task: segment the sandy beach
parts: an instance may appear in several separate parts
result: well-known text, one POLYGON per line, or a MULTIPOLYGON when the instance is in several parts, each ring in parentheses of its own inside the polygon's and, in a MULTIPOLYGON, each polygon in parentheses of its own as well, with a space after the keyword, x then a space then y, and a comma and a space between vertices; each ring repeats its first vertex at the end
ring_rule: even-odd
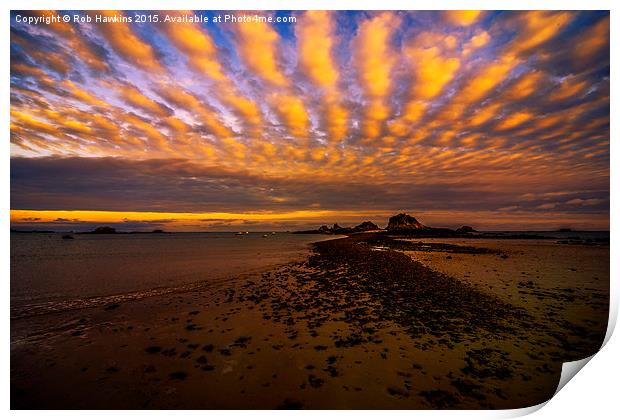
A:
POLYGON ((242 275, 223 283, 198 285, 188 290, 142 298, 120 303, 13 319, 11 325, 11 408, 143 408, 274 408, 343 409, 517 408, 538 404, 552 396, 558 381, 562 362, 587 357, 600 347, 606 328, 609 279, 609 247, 604 245, 568 245, 552 240, 469 239, 445 238, 401 239, 374 234, 363 234, 317 243, 307 257, 242 275))

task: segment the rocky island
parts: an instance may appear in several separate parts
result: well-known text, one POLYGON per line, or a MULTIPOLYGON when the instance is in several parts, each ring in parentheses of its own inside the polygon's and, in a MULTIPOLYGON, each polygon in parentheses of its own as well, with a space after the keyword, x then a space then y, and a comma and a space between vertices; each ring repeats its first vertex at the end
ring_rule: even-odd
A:
POLYGON ((427 226, 421 223, 414 217, 406 213, 400 213, 389 218, 386 228, 380 228, 371 221, 366 221, 354 227, 342 227, 335 223, 331 228, 326 225, 321 226, 317 229, 292 232, 298 234, 312 234, 345 235, 366 232, 371 232, 395 234, 400 234, 414 236, 436 237, 441 236, 460 236, 473 234, 477 231, 470 226, 463 226, 455 230, 444 228, 439 228, 427 226))

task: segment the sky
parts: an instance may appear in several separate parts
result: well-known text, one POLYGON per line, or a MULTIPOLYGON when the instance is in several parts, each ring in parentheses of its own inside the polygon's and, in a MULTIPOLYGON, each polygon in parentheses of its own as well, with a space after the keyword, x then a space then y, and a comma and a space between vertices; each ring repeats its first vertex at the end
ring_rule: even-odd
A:
POLYGON ((15 11, 11 13, 11 227, 15 229, 87 230, 104 224, 126 230, 164 229, 174 231, 294 230, 336 223, 349 226, 368 219, 383 227, 391 215, 406 211, 427 225, 453 228, 467 224, 483 230, 609 229, 609 47, 609 11, 523 11, 247 12, 15 11), (247 22, 215 22, 216 17, 229 15, 270 18, 247 22), (27 24, 24 17, 68 16, 53 23, 27 24), (147 15, 147 22, 138 22, 137 15, 147 15), (97 23, 97 16, 113 22, 97 23), (202 22, 186 21, 199 15, 202 22))

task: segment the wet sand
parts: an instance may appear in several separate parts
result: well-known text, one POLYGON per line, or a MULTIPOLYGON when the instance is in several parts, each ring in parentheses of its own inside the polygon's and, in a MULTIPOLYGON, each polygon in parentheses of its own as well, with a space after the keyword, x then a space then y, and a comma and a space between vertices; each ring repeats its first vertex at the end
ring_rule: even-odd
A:
POLYGON ((516 408, 538 404, 552 396, 558 381, 562 362, 588 356, 599 348, 606 329, 609 279, 609 246, 563 245, 550 241, 424 239, 400 242, 380 235, 366 234, 317 243, 310 258, 278 266, 267 272, 243 275, 226 283, 201 285, 189 290, 110 305, 11 320, 11 408, 197 408, 346 408, 421 409, 444 408, 516 408))

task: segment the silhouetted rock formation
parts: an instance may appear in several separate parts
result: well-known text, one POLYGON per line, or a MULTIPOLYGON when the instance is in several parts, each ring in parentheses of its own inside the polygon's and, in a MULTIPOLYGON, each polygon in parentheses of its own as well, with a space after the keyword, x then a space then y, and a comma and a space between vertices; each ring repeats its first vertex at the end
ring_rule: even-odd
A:
POLYGON ((416 220, 417 219, 405 213, 401 213, 391 217, 385 230, 392 231, 414 231, 426 229, 426 227, 416 220))
POLYGON ((380 230, 380 228, 375 224, 369 221, 366 221, 354 227, 342 227, 336 223, 331 228, 325 225, 321 226, 319 229, 315 230, 298 231, 293 233, 314 234, 334 234, 343 235, 360 232, 364 232, 374 230, 380 230))
POLYGON ((390 218, 386 229, 381 229, 375 224, 370 221, 366 221, 354 227, 342 227, 335 223, 331 228, 325 225, 321 226, 319 229, 293 232, 303 234, 331 234, 346 235, 356 233, 372 231, 382 231, 382 233, 397 234, 406 236, 425 237, 443 237, 466 236, 475 231, 471 226, 463 226, 456 231, 448 228, 435 228, 423 225, 414 217, 405 213, 401 213, 390 218))
POLYGON ((332 230, 329 227, 325 225, 323 225, 318 229, 318 233, 331 233, 332 230))
POLYGON ((93 231, 89 233, 98 234, 115 234, 117 233, 116 229, 111 227, 105 226, 101 227, 98 227, 93 231))
POLYGON ((457 229, 456 228, 456 233, 470 233, 477 232, 474 228, 470 226, 465 225, 461 227, 457 229))
POLYGON ((337 224, 333 224, 332 233, 337 234, 348 234, 353 233, 364 232, 374 230, 379 230, 379 227, 370 221, 366 221, 354 227, 341 227, 337 224))
POLYGON ((353 228, 354 230, 359 231, 363 231, 380 230, 380 228, 375 224, 370 221, 365 221, 353 228))

